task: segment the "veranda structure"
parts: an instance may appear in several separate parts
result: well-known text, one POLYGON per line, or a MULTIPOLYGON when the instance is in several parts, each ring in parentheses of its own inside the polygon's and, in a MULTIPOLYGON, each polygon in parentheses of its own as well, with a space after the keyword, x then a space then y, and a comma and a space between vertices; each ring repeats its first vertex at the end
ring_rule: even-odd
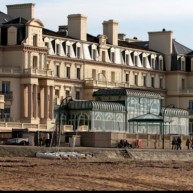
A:
POLYGON ((188 113, 186 110, 174 108, 168 108, 165 112, 164 118, 163 116, 163 111, 165 108, 161 106, 161 100, 163 99, 159 93, 134 89, 117 88, 115 89, 100 89, 92 94, 95 97, 96 101, 69 100, 68 102, 61 107, 61 119, 59 124, 64 125, 72 125, 74 131, 78 130, 81 127, 87 127, 89 131, 117 132, 136 133, 159 134, 163 134, 163 129, 162 125, 164 120, 164 126, 167 134, 172 134, 189 135, 188 124, 188 113))

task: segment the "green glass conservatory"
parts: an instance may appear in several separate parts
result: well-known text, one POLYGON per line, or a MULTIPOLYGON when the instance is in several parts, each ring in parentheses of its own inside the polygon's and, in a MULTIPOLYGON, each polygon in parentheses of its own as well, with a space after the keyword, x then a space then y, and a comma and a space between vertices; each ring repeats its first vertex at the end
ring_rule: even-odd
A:
POLYGON ((158 134, 162 134, 165 130, 165 134, 180 134, 189 135, 188 120, 188 111, 181 109, 165 107, 161 107, 161 101, 163 98, 160 94, 148 91, 132 89, 119 88, 115 89, 100 89, 93 93, 93 97, 95 97, 95 101, 89 101, 73 100, 72 98, 61 105, 56 111, 60 118, 57 118, 57 122, 63 125, 72 125, 75 132, 80 127, 84 126, 88 127, 88 131, 93 131, 116 132, 137 133, 158 134))

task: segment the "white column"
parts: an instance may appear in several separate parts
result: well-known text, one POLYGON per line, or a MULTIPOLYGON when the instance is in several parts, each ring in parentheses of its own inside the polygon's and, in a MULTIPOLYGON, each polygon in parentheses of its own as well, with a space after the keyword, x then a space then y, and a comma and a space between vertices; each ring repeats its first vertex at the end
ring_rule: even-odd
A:
POLYGON ((32 98, 33 92, 33 85, 28 85, 28 118, 30 118, 30 120, 33 116, 33 96, 32 98))
POLYGON ((33 112, 33 116, 34 118, 38 118, 38 87, 39 86, 35 85, 33 87, 33 107, 34 111, 33 112))
POLYGON ((44 89, 44 118, 47 119, 48 119, 48 112, 49 108, 48 101, 49 97, 48 99, 49 92, 48 94, 48 86, 45 86, 44 89))

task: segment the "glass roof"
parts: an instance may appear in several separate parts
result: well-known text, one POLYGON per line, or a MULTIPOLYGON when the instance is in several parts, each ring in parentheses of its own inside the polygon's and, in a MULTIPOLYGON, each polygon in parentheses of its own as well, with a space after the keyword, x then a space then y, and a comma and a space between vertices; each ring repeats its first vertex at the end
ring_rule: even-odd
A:
POLYGON ((163 117, 161 116, 149 113, 146 114, 142 115, 141 115, 137 117, 133 118, 127 121, 130 122, 163 122, 163 117))

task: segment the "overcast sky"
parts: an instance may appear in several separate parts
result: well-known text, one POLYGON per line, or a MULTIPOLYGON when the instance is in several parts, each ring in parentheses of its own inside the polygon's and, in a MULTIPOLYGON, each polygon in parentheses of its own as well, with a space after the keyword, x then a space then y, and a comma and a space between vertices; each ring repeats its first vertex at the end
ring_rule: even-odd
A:
POLYGON ((7 9, 6 5, 9 5, 23 3, 35 3, 35 17, 43 22, 45 27, 56 32, 59 25, 67 25, 67 16, 70 14, 76 14, 80 13, 87 16, 87 33, 94 35, 102 34, 102 22, 111 19, 116 20, 119 24, 119 33, 123 33, 127 35, 127 38, 137 37, 139 39, 144 41, 148 40, 148 32, 156 31, 160 31, 164 28, 169 31, 173 31, 175 40, 193 50, 193 0, 0 0, 0 11, 7 13, 7 9))

